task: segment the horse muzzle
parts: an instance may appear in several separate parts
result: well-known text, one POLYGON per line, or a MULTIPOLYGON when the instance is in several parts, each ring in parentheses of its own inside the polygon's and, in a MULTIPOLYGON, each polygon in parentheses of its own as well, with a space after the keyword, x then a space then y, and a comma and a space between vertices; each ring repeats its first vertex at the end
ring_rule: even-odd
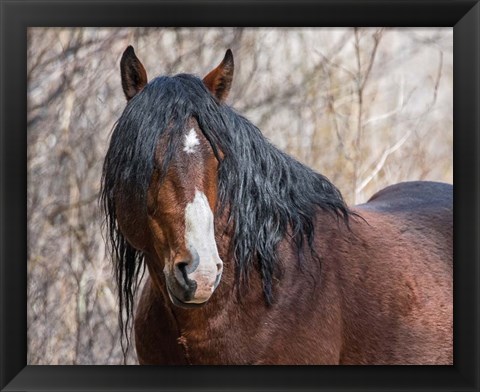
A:
POLYGON ((198 307, 204 305, 210 298, 218 285, 220 281, 223 268, 223 264, 221 260, 203 265, 199 262, 193 270, 192 266, 194 264, 187 261, 173 262, 173 274, 164 270, 166 280, 167 290, 172 303, 178 306, 188 308, 198 307))

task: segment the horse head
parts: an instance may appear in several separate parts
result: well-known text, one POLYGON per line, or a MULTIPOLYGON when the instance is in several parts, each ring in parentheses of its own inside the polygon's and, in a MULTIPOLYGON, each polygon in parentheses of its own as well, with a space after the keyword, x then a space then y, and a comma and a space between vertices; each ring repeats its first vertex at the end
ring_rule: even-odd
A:
POLYGON ((200 125, 195 99, 206 101, 208 105, 222 106, 230 89, 234 67, 232 52, 228 49, 222 62, 201 80, 187 75, 157 78, 148 83, 145 68, 135 54, 134 50, 130 45, 123 54, 120 65, 122 86, 128 103, 114 133, 104 169, 104 177, 114 176, 109 196, 116 222, 117 235, 124 236, 128 246, 146 256, 150 275, 163 275, 168 294, 173 304, 184 307, 194 307, 202 305, 209 299, 220 282, 223 268, 215 239, 214 217, 217 201, 217 173, 221 152, 211 145, 200 125), (145 187, 137 192, 138 178, 146 176, 143 183, 145 187))

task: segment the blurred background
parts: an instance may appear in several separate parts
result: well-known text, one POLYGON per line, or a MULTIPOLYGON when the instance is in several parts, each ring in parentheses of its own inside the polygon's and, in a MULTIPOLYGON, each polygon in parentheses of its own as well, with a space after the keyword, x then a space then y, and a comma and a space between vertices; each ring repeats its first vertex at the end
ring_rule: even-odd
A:
MULTIPOLYGON (((192 73, 202 77, 222 61, 226 48, 231 48, 236 61, 233 86, 227 102, 252 121, 277 146, 328 177, 341 191, 349 204, 363 203, 374 193, 387 185, 406 180, 432 180, 453 183, 452 69, 453 63, 453 32, 451 28, 402 29, 360 28, 29 28, 28 33, 28 56, 27 77, 28 119, 28 364, 119 364, 123 362, 117 318, 116 290, 102 227, 103 220, 98 201, 102 166, 112 129, 126 104, 120 80, 119 61, 126 46, 132 43, 150 78, 163 74, 192 73)), ((135 353, 131 348, 127 363, 136 364, 135 353)))

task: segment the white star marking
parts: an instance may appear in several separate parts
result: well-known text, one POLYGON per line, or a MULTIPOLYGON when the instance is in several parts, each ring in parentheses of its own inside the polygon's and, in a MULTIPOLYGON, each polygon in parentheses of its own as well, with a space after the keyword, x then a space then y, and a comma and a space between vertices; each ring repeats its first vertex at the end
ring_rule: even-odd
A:
POLYGON ((197 134, 194 129, 195 128, 191 128, 189 132, 185 137, 185 139, 183 151, 184 151, 190 154, 191 153, 195 152, 195 146, 199 145, 200 143, 197 134))

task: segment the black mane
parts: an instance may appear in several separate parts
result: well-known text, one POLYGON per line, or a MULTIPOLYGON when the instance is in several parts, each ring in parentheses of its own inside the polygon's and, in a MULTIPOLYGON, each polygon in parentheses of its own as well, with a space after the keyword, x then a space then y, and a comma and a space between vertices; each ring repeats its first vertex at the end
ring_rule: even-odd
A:
POLYGON ((106 214, 110 240, 112 245, 118 284, 121 291, 120 306, 125 305, 127 313, 127 323, 143 260, 143 254, 129 245, 120 231, 117 223, 115 195, 119 195, 146 215, 146 196, 155 164, 154 157, 159 138, 168 137, 168 148, 159 169, 161 173, 165 173, 189 118, 194 117, 217 155, 219 149, 225 154, 220 163, 218 175, 219 204, 216 212, 229 210, 233 231, 233 254, 238 278, 245 280, 249 270, 256 267, 260 272, 267 302, 272 302, 272 277, 279 267, 277 245, 283 239, 288 237, 296 248, 299 259, 303 258, 305 242, 313 254, 314 220, 319 208, 347 222, 350 212, 337 188, 325 177, 315 172, 279 150, 267 141, 258 128, 226 105, 218 104, 200 79, 191 75, 182 74, 172 77, 160 77, 153 80, 136 96, 129 101, 114 130, 104 164, 102 182, 102 202, 106 214))

